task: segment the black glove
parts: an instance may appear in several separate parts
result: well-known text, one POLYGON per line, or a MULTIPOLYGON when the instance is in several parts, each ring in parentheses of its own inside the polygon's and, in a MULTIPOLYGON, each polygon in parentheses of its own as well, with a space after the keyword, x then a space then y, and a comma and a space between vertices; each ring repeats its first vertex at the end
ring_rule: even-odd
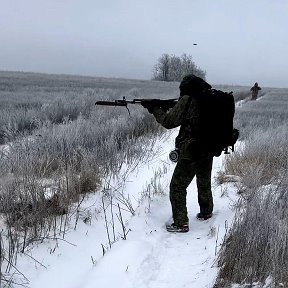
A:
POLYGON ((142 106, 148 110, 148 112, 152 114, 155 106, 155 102, 154 104, 153 101, 147 100, 145 101, 144 99, 141 103, 142 106))

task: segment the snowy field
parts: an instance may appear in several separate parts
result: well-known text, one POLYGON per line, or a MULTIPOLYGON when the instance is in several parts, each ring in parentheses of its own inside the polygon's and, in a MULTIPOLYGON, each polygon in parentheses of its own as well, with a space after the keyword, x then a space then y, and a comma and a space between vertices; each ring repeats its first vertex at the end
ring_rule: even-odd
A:
MULTIPOLYGON (((91 194, 80 206, 76 231, 72 226, 65 239, 47 240, 32 249, 29 255, 20 255, 18 259, 18 269, 26 276, 30 288, 50 288, 54 287, 69 288, 115 287, 128 288, 160 288, 168 287, 179 288, 190 287, 205 288, 212 287, 217 271, 215 260, 226 232, 233 218, 233 206, 237 200, 236 191, 232 186, 217 186, 213 183, 214 206, 214 217, 205 222, 198 221, 195 216, 199 211, 195 178, 188 189, 188 209, 190 221, 190 232, 183 234, 170 234, 165 229, 165 223, 170 220, 171 214, 168 192, 170 179, 175 166, 168 158, 168 153, 173 147, 174 139, 179 131, 175 130, 157 141, 154 147, 156 155, 146 163, 141 163, 132 171, 123 168, 118 178, 110 181, 103 186, 107 194, 113 194, 114 198, 119 191, 128 195, 135 210, 134 216, 123 209, 121 215, 126 226, 127 240, 122 239, 124 234, 119 221, 114 220, 115 226, 112 234, 111 217, 118 217, 117 211, 106 215, 106 222, 103 207, 99 208, 103 203, 99 194, 91 194), (108 224, 108 233, 105 223, 108 224), (111 248, 108 239, 109 233, 111 248)), ((214 160, 213 173, 213 179, 221 168, 224 155, 214 160)))
MULTIPOLYGON (((218 282, 224 267, 217 275, 217 257, 226 234, 234 219, 235 207, 239 206, 237 190, 249 198, 249 191, 258 191, 261 197, 261 188, 277 178, 280 171, 287 171, 287 89, 263 88, 257 101, 249 101, 250 94, 249 87, 224 86, 214 87, 227 91, 233 90, 237 106, 234 126, 241 130, 241 138, 247 145, 242 149, 239 142, 234 157, 224 155, 214 160, 213 175, 214 217, 205 222, 196 221, 195 215, 199 211, 195 179, 188 188, 188 209, 190 221, 190 231, 186 234, 170 234, 165 229, 165 223, 170 220, 169 184, 175 165, 168 160, 168 154, 173 149, 177 129, 163 133, 153 118, 141 107, 129 107, 131 113, 117 107, 112 109, 95 107, 95 101, 106 99, 114 100, 124 95, 130 98, 150 98, 169 99, 178 94, 178 84, 131 80, 14 73, 7 75, 3 71, 1 96, 0 143, 1 193, 1 227, 0 234, 2 262, 0 287, 18 287, 93 287, 213 287, 216 276, 218 282), (19 210, 12 205, 18 197, 27 196, 28 192, 35 197, 36 213, 20 209, 24 220, 13 223, 13 210, 19 217, 19 210), (61 215, 45 209, 49 197, 40 203, 38 197, 48 192, 60 191, 61 203, 68 213, 61 215), (216 174, 223 169, 224 157, 229 157, 224 174, 233 175, 233 180, 241 183, 216 185, 216 174), (98 187, 98 180, 104 176, 103 182, 98 187), (38 220, 31 227, 30 219, 38 220)), ((262 260, 264 269, 275 253, 264 240, 273 237, 269 233, 271 218, 267 213, 267 208, 255 210, 263 211, 261 218, 270 222, 254 222, 254 213, 248 213, 249 218, 239 238, 233 236, 235 249, 227 253, 227 244, 220 255, 231 256, 221 261, 240 271, 249 271, 243 275, 223 275, 229 283, 254 283, 271 279, 277 283, 285 283, 285 258, 274 259, 277 269, 267 271, 261 280, 254 276, 258 273, 257 262, 248 260, 255 257, 262 260), (260 232, 255 243, 250 239, 260 232), (259 247, 265 252, 258 256, 259 247), (241 258, 238 254, 251 256, 241 258), (238 250, 240 242, 244 247, 238 250)), ((281 250, 283 246, 280 238, 274 235, 274 247, 281 250)), ((275 216, 272 202, 269 211, 275 216)))

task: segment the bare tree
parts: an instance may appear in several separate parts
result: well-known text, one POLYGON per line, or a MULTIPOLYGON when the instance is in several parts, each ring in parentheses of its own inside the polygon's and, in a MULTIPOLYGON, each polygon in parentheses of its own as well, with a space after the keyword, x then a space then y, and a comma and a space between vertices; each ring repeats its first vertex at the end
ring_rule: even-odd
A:
POLYGON ((158 61, 153 69, 153 75, 152 79, 162 81, 180 81, 187 74, 191 73, 201 78, 205 79, 206 72, 198 67, 197 66, 192 59, 192 56, 185 53, 180 56, 164 54, 158 59, 158 61))
POLYGON ((171 55, 170 58, 170 78, 174 80, 175 81, 179 81, 183 78, 182 63, 181 58, 177 56, 173 55, 171 55))
POLYGON ((158 60, 157 64, 154 67, 154 75, 153 79, 163 81, 169 81, 169 74, 170 60, 170 56, 167 54, 163 54, 158 60))

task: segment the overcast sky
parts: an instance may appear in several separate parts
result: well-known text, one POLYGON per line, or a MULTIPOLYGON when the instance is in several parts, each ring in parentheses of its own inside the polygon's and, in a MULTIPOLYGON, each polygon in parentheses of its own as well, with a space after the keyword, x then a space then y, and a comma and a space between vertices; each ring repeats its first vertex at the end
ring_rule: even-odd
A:
POLYGON ((253 85, 257 80, 260 86, 288 87, 288 38, 287 34, 288 22, 288 0, 282 0, 0 0, 0 70, 8 70, 71 74, 139 79, 151 79, 153 67, 159 57, 164 53, 179 55, 186 53, 192 55, 194 63, 207 72, 207 80, 213 84, 230 84, 253 85))

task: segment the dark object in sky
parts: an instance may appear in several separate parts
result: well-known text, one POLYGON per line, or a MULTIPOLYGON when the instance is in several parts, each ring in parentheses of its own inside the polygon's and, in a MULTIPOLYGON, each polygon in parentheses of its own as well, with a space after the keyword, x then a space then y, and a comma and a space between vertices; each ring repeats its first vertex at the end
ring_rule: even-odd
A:
POLYGON ((197 43, 193 43, 193 45, 197 45, 197 43))

